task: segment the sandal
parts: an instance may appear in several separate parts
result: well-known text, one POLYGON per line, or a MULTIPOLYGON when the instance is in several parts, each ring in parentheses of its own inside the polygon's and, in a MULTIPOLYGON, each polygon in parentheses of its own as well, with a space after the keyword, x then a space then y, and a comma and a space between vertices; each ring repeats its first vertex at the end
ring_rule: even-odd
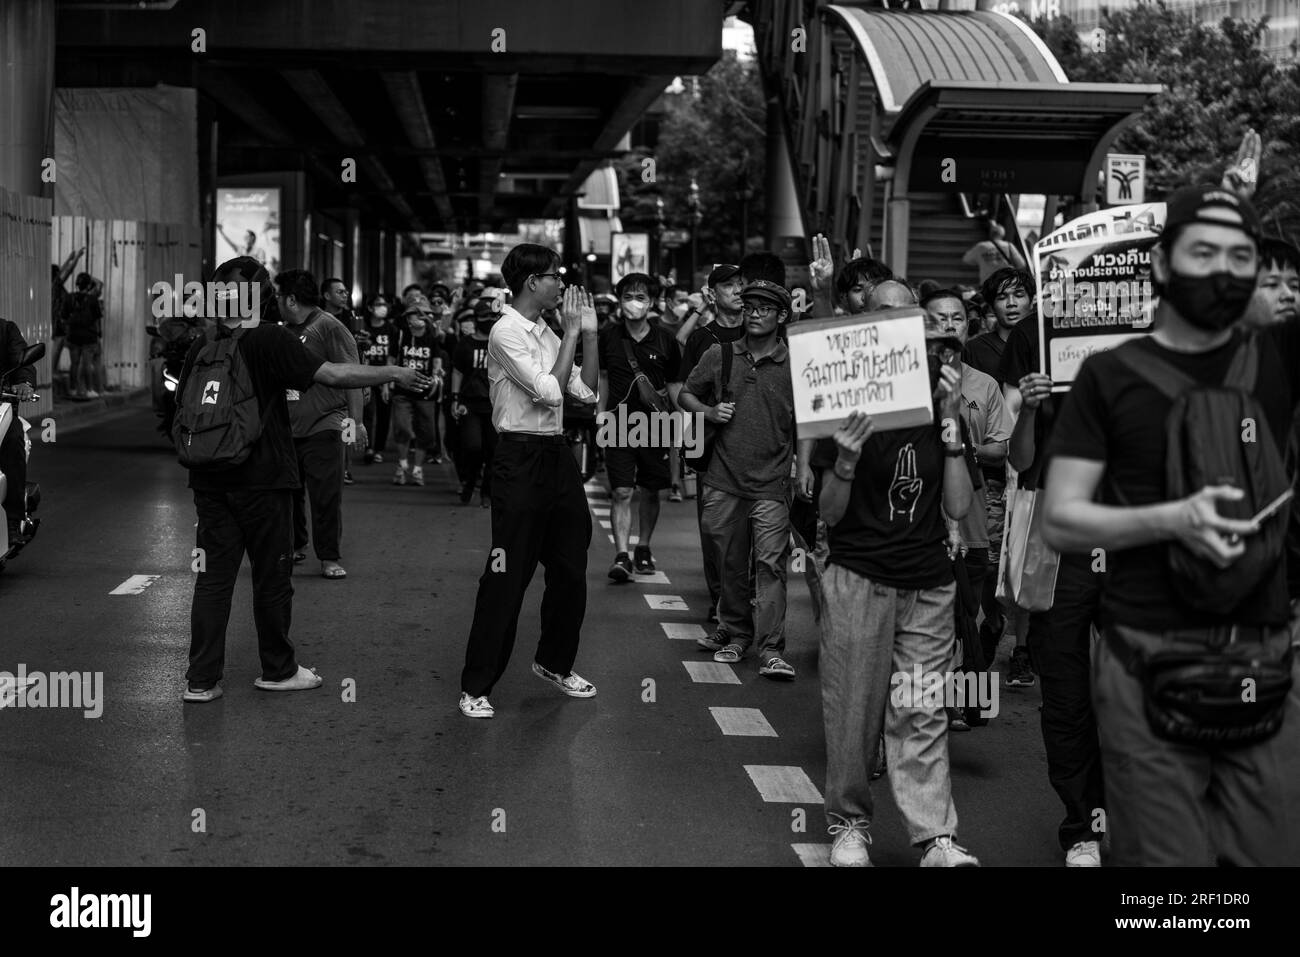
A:
POLYGON ((328 569, 322 569, 321 575, 325 578, 330 579, 342 579, 347 577, 346 571, 340 566, 336 566, 328 569))
POLYGON ((726 663, 738 663, 741 659, 744 650, 740 645, 732 643, 725 646, 716 652, 713 657, 715 662, 726 663))
POLYGON ((304 562, 307 556, 305 552, 300 551, 294 553, 293 558, 294 564, 300 564, 304 562))

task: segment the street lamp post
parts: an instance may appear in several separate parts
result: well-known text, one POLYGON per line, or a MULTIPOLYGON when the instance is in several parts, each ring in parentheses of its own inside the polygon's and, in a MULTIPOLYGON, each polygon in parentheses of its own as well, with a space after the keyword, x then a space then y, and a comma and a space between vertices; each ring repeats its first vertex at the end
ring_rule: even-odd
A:
POLYGON ((665 273, 664 264, 664 248, 663 244, 665 228, 664 202, 661 196, 656 201, 656 274, 662 277, 665 273))
POLYGON ((692 227, 691 232, 691 245, 690 270, 688 284, 693 288, 698 262, 698 245, 697 240, 699 227, 703 217, 700 207, 699 187, 694 175, 691 180, 687 202, 691 212, 692 227))

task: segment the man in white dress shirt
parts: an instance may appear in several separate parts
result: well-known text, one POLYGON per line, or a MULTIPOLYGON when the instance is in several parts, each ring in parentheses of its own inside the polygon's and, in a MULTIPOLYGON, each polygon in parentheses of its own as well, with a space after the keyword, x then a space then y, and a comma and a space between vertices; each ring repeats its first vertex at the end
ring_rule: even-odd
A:
POLYGON ((479 586, 463 672, 460 709, 467 717, 492 718, 494 710, 486 698, 510 661, 523 599, 539 561, 546 567, 545 590, 541 605, 541 632, 532 672, 572 697, 593 697, 597 688, 573 672, 586 604, 586 569, 592 526, 578 466, 562 434, 564 393, 594 405, 599 374, 596 314, 592 297, 579 287, 564 288, 557 253, 538 244, 519 244, 506 256, 501 272, 513 295, 513 305, 504 307, 487 343, 492 422, 500 437, 491 467, 492 545, 479 586), (551 331, 540 317, 544 309, 559 308, 563 338, 551 331), (580 367, 573 364, 580 341, 584 361, 580 367))

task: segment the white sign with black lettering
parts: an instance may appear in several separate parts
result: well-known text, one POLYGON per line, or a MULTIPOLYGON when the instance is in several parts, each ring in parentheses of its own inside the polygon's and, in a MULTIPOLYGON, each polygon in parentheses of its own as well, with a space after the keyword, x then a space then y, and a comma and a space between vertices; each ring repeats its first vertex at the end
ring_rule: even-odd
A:
POLYGON ((917 307, 908 307, 841 318, 800 322, 790 327, 788 334, 796 420, 800 439, 830 436, 854 410, 872 416, 877 432, 912 427, 933 421, 933 406, 924 330, 924 313, 917 307))

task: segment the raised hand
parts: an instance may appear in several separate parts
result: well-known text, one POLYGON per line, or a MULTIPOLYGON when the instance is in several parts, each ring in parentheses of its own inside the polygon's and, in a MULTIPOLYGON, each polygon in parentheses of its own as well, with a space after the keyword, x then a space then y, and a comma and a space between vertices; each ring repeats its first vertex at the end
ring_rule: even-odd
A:
POLYGON ((580 330, 583 335, 594 334, 598 331, 598 319, 594 305, 594 299, 592 295, 580 287, 572 287, 576 289, 581 315, 580 330))
POLYGON ((830 286, 834 274, 834 267, 829 240, 824 235, 819 233, 813 237, 813 260, 809 265, 811 284, 814 291, 819 291, 830 286))
POLYGON ((1258 182, 1259 168, 1262 151, 1262 142, 1258 133, 1253 129, 1247 129, 1233 164, 1225 171, 1221 184, 1223 188, 1231 190, 1240 196, 1248 199, 1254 194, 1258 182))
POLYGON ((839 460, 847 464, 856 465, 866 441, 874 430, 874 423, 868 415, 859 411, 851 413, 840 428, 836 430, 832 437, 836 445, 839 460))
POLYGON ((560 315, 563 332, 567 335, 580 333, 583 325, 582 301, 580 297, 581 290, 576 286, 568 286, 564 289, 560 315))

